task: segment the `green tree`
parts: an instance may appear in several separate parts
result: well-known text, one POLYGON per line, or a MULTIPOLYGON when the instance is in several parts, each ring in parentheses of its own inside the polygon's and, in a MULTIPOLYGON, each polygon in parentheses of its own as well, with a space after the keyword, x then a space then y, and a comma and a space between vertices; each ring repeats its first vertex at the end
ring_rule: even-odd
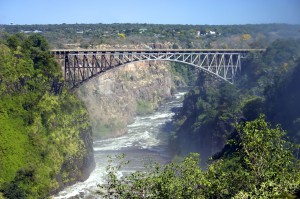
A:
POLYGON ((238 124, 235 139, 228 140, 228 149, 235 149, 228 153, 223 152, 223 156, 219 159, 213 162, 208 169, 207 176, 211 181, 211 185, 207 197, 228 198, 234 197, 237 198, 271 198, 285 194, 293 194, 295 190, 299 189, 300 177, 299 171, 300 167, 299 161, 293 156, 294 146, 289 142, 284 139, 285 132, 279 126, 272 128, 270 124, 265 121, 263 115, 254 121, 238 124))
POLYGON ((264 103, 263 98, 259 97, 254 97, 256 98, 249 99, 245 104, 242 109, 244 117, 248 120, 253 120, 259 117, 259 115, 263 113, 264 111, 264 103))
POLYGON ((177 198, 187 199, 194 198, 234 198, 238 199, 243 198, 293 198, 295 193, 300 190, 300 163, 298 159, 293 156, 295 150, 299 150, 299 146, 294 145, 284 139, 285 132, 278 126, 272 128, 270 124, 265 121, 264 116, 260 116, 258 119, 248 122, 242 122, 236 126, 236 130, 231 136, 219 157, 214 157, 207 171, 203 172, 200 167, 199 155, 192 153, 182 161, 178 163, 173 162, 162 167, 156 164, 148 168, 147 172, 139 171, 119 179, 116 173, 122 165, 123 159, 118 160, 122 163, 115 166, 110 165, 108 168, 108 179, 107 184, 101 185, 99 192, 107 198, 177 198))
POLYGON ((16 50, 18 46, 20 46, 22 42, 22 39, 24 39, 24 36, 21 34, 17 34, 9 36, 8 40, 7 38, 7 43, 10 48, 14 50, 16 50))
POLYGON ((264 93, 266 99, 264 104, 266 111, 265 111, 268 118, 273 123, 281 123, 283 128, 288 129, 288 136, 292 138, 295 143, 300 143, 300 133, 299 129, 300 123, 300 108, 298 100, 300 97, 300 93, 299 86, 300 82, 299 78, 300 72, 300 59, 298 59, 295 65, 291 71, 284 76, 278 77, 276 82, 266 88, 264 93))
MULTIPOLYGON (((181 162, 177 163, 171 163, 163 167, 157 164, 149 165, 147 172, 138 171, 121 179, 117 178, 116 172, 123 164, 117 164, 116 166, 108 165, 108 179, 107 184, 101 186, 99 193, 106 198, 122 198, 126 199, 131 198, 154 198, 161 199, 165 198, 188 199, 197 199, 204 198, 203 189, 208 183, 205 179, 202 171, 199 165, 199 154, 191 154, 181 162)), ((117 161, 123 162, 121 158, 117 161)))

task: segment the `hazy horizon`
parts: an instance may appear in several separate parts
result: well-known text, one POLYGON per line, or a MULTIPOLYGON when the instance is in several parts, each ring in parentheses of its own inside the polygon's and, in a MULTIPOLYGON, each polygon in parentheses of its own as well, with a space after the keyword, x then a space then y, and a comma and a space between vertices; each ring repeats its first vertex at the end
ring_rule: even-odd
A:
POLYGON ((131 23, 121 22, 119 23, 50 23, 32 24, 14 24, 16 23, 10 24, 0 24, 1 25, 11 25, 22 26, 43 25, 77 25, 75 24, 84 25, 94 25, 101 24, 105 25, 122 24, 131 24, 144 25, 142 24, 151 25, 188 25, 195 26, 199 25, 204 26, 233 26, 238 25, 236 26, 251 25, 273 25, 271 24, 278 25, 293 25, 297 26, 298 25, 300 26, 300 22, 297 24, 289 23, 254 23, 236 24, 173 24, 155 23, 131 23))
POLYGON ((2 0, 0 3, 0 24, 7 25, 12 23, 16 25, 28 25, 73 24, 108 24, 121 23, 140 24, 197 25, 236 25, 259 24, 300 24, 300 1, 296 0, 254 0, 250 1, 230 0, 226 1, 220 0, 216 0, 212 2, 201 0, 153 0, 150 2, 139 0, 130 0, 124 1, 120 0, 108 1, 103 1, 91 0, 87 1, 69 0, 60 1, 56 0, 46 0, 42 1, 34 0, 29 0, 25 1, 19 0, 2 0))

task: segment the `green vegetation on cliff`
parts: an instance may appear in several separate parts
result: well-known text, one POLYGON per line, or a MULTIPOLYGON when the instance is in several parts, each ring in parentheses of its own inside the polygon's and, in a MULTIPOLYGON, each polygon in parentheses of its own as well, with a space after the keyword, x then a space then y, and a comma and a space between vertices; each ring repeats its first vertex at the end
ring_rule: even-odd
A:
MULTIPOLYGON (((197 86, 186 95, 181 111, 176 115, 174 123, 176 128, 172 143, 173 152, 176 154, 186 155, 190 152, 200 152, 203 161, 205 160, 221 149, 224 145, 228 136, 233 130, 233 124, 241 118, 248 120, 255 120, 262 112, 267 116, 267 120, 274 124, 281 124, 284 129, 288 130, 287 135, 295 142, 299 143, 299 130, 298 132, 300 113, 298 101, 300 91, 299 87, 300 49, 300 40, 287 39, 274 41, 262 55, 255 55, 243 61, 242 68, 242 72, 237 79, 235 85, 230 85, 226 83, 218 82, 207 77, 200 76, 197 86)), ((205 161, 201 164, 205 167, 205 161)))
POLYGON ((299 197, 300 186, 300 161, 293 156, 294 150, 298 150, 292 144, 284 139, 285 132, 279 127, 272 128, 270 124, 266 122, 262 116, 255 120, 250 122, 242 122, 235 126, 236 130, 228 141, 220 156, 213 160, 206 171, 202 171, 199 165, 199 154, 191 154, 182 161, 178 163, 171 163, 164 166, 154 165, 150 166, 148 172, 136 172, 118 180, 116 172, 125 161, 119 159, 117 166, 108 166, 108 184, 101 186, 99 192, 106 198, 180 198, 184 199, 219 198, 234 198, 238 199, 255 198, 294 198, 299 197))
POLYGON ((196 81, 197 81, 198 73, 197 68, 196 70, 194 66, 190 66, 182 63, 175 62, 171 62, 171 66, 170 71, 171 71, 174 84, 178 87, 181 87, 194 86, 196 81))
POLYGON ((201 74, 196 87, 191 90, 185 97, 182 109, 175 117, 175 125, 176 131, 173 135, 172 144, 172 151, 181 155, 185 155, 191 152, 200 152, 200 156, 204 163, 200 162, 199 155, 195 153, 190 154, 179 163, 173 162, 162 167, 158 165, 150 166, 148 172, 136 172, 118 180, 116 172, 124 162, 120 162, 115 166, 109 165, 108 170, 108 184, 101 186, 99 193, 106 198, 237 198, 300 198, 300 162, 298 158, 299 152, 299 136, 299 122, 300 114, 298 102, 300 91, 299 87, 300 83, 299 77, 300 67, 300 40, 276 40, 267 50, 264 54, 250 57, 243 65, 244 70, 236 84, 232 85, 213 81, 201 74), (207 168, 204 172, 200 165, 207 168), (283 131, 282 126, 289 131, 283 131), (211 156, 210 162, 206 160, 211 156), (260 114, 265 113, 265 117, 260 114))
POLYGON ((147 114, 152 113, 154 110, 152 103, 148 101, 142 100, 138 100, 137 103, 137 107, 136 114, 140 115, 144 115, 147 114))
POLYGON ((48 45, 45 39, 39 35, 32 35, 28 37, 21 34, 17 34, 9 36, 0 43, 0 172, 0 193, 6 198, 43 198, 52 193, 64 185, 69 184, 77 180, 82 180, 87 177, 89 168, 88 164, 93 165, 93 159, 91 141, 91 129, 88 122, 88 114, 81 102, 64 87, 61 72, 59 67, 48 51, 48 45))

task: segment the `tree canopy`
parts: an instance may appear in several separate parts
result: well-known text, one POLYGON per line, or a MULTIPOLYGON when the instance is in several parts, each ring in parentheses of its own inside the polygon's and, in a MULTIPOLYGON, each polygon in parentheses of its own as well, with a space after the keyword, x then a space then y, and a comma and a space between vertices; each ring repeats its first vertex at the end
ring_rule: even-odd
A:
POLYGON ((206 171, 202 171, 199 165, 199 154, 193 153, 188 156, 178 163, 173 162, 164 166, 152 165, 147 172, 136 172, 119 179, 116 172, 122 165, 123 159, 116 159, 121 163, 114 166, 110 164, 107 169, 108 173, 107 184, 100 186, 99 193, 105 198, 180 198, 184 199, 197 198, 279 198, 292 198, 299 197, 300 185, 300 162, 293 154, 300 149, 296 146, 284 138, 285 132, 279 126, 272 128, 270 123, 266 122, 264 116, 261 116, 254 121, 242 122, 236 125, 236 130, 228 141, 221 154, 218 158, 214 158, 206 171))
POLYGON ((91 136, 91 130, 89 125, 87 112, 80 101, 65 88, 59 66, 51 56, 48 50, 49 46, 44 37, 40 35, 33 35, 29 36, 19 34, 10 36, 0 44, 0 172, 0 198, 4 197, 9 199, 22 198, 44 198, 64 184, 67 184, 83 176, 80 170, 80 165, 76 165, 76 160, 84 159, 88 152, 89 146, 85 138, 91 136))

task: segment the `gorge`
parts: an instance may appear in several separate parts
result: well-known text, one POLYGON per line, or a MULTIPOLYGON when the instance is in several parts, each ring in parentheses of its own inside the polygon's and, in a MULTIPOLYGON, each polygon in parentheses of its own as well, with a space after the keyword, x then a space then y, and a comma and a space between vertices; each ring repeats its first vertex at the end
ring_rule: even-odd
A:
POLYGON ((83 84, 73 92, 84 102, 90 115, 94 138, 94 149, 96 165, 96 169, 92 172, 90 178, 65 189, 53 198, 65 198, 80 197, 97 198, 94 192, 98 191, 96 185, 105 183, 105 169, 108 163, 108 156, 121 155, 123 152, 130 161, 130 165, 120 172, 120 176, 130 172, 134 172, 144 167, 147 162, 154 161, 164 165, 172 160, 168 145, 171 135, 170 129, 166 127, 174 114, 173 109, 180 107, 184 92, 177 93, 177 87, 187 85, 181 77, 172 72, 170 62, 156 61, 149 62, 139 62, 128 64, 106 72, 83 84))
POLYGON ((166 62, 138 62, 136 63, 128 64, 110 71, 105 72, 104 74, 89 81, 76 90, 77 96, 85 103, 90 115, 93 130, 95 138, 101 138, 114 137, 122 135, 127 132, 127 125, 134 121, 132 120, 136 114, 144 114, 152 112, 155 109, 165 100, 171 97, 175 88, 170 71, 170 63, 166 62))
POLYGON ((170 162, 172 158, 168 145, 171 134, 170 130, 166 125, 170 122, 174 114, 173 110, 178 108, 181 106, 182 98, 185 92, 180 92, 160 106, 154 113, 147 113, 142 116, 136 116, 131 124, 127 126, 128 133, 114 138, 110 138, 99 140, 94 140, 94 150, 96 165, 95 169, 86 181, 77 183, 76 184, 66 188, 54 196, 55 199, 68 198, 75 198, 80 196, 82 198, 102 198, 95 192, 99 190, 98 185, 105 185, 107 182, 107 167, 111 156, 113 160, 118 161, 115 156, 125 155, 125 160, 130 163, 118 171, 118 177, 121 177, 137 171, 143 171, 145 166, 151 163, 155 162, 163 165, 170 162))
MULTIPOLYGON (((131 47, 138 46, 153 48, 206 48, 228 46, 249 48, 253 47, 266 48, 263 53, 250 57, 243 61, 244 67, 233 85, 218 81, 192 67, 182 66, 181 64, 161 61, 139 62, 118 67, 89 80, 76 89, 71 91, 66 88, 61 69, 49 52, 49 46, 42 34, 7 34, 0 31, 0 170, 0 198, 44 198, 54 194, 57 198, 99 197, 94 195, 94 188, 98 183, 117 187, 121 191, 116 193, 120 198, 137 197, 144 198, 139 194, 154 195, 163 198, 173 197, 184 198, 256 198, 261 197, 270 198, 285 196, 296 198, 299 194, 299 139, 299 83, 300 55, 298 26, 281 25, 215 26, 225 33, 215 36, 198 36, 193 34, 193 26, 180 26, 182 33, 173 31, 177 25, 163 26, 149 25, 149 32, 161 32, 162 36, 130 33, 122 38, 112 36, 105 45, 108 49, 114 45, 131 47), (128 153, 127 157, 133 164, 124 167, 121 171, 111 172, 109 177, 124 176, 113 181, 104 173, 108 154, 115 155, 123 152, 128 153), (164 165, 153 171, 138 173, 133 171, 143 170, 142 161, 148 162, 148 157, 164 165), (184 97, 182 107, 179 101, 183 94, 177 91, 177 87, 193 85, 184 97), (190 152, 200 153, 200 158, 195 154, 190 152), (264 154, 257 159, 257 154, 264 154), (287 33, 291 38, 285 39, 287 33), (171 126, 172 132, 166 130, 171 126)), ((60 26, 40 26, 48 28, 44 35, 52 41, 50 45, 57 47, 61 41, 95 41, 105 43, 90 35, 98 34, 95 28, 81 35, 71 32, 78 27, 87 27, 79 24, 75 28, 71 25, 67 32, 68 25, 60 26), (53 36, 60 39, 53 43, 53 36)), ((114 29, 127 28, 130 25, 114 25, 114 29)), ((7 31, 15 31, 14 26, 4 27, 7 31)), ((90 25, 95 27, 109 28, 109 25, 90 25)))

